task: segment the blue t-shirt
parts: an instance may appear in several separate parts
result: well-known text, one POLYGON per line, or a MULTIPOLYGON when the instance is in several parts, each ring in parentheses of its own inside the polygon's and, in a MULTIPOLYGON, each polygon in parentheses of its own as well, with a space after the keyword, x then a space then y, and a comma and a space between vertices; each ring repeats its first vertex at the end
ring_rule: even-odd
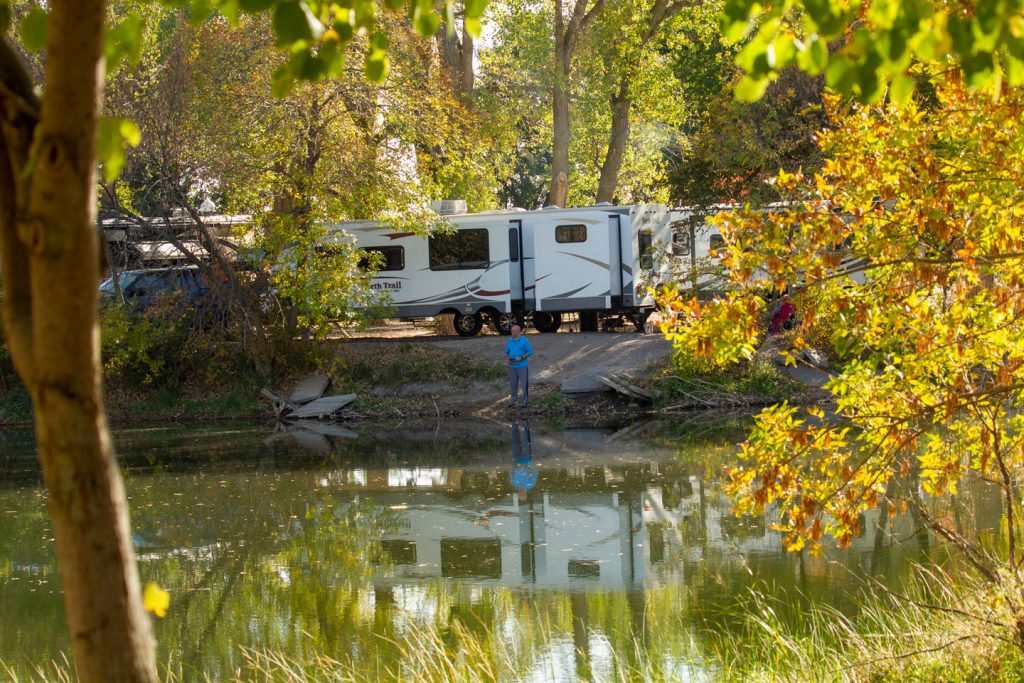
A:
POLYGON ((512 359, 523 357, 520 361, 513 360, 510 366, 514 368, 525 367, 528 365, 527 358, 533 354, 532 346, 525 336, 521 336, 517 339, 511 338, 507 340, 505 348, 505 355, 512 359))
POLYGON ((511 483, 515 490, 524 489, 529 492, 535 487, 538 477, 538 470, 529 466, 529 464, 517 464, 510 474, 511 483))

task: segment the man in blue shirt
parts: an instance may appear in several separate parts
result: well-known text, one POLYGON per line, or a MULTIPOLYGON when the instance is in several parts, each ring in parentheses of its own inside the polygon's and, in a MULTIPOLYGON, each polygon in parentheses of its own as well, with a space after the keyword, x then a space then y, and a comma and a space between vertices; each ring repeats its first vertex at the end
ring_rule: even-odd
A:
POLYGON ((509 365, 510 389, 510 399, 509 408, 514 408, 518 406, 524 408, 528 406, 528 358, 534 353, 531 344, 522 334, 522 327, 514 324, 511 329, 511 338, 507 340, 505 347, 504 354, 509 365), (522 389, 521 402, 518 397, 520 385, 522 389))

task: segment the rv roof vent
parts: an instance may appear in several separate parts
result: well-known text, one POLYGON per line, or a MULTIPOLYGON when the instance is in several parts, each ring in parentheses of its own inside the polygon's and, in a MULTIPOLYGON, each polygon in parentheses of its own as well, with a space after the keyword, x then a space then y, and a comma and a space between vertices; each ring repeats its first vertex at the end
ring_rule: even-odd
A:
POLYGON ((467 213, 467 208, 465 200, 457 199, 445 199, 432 202, 430 208, 440 215, 459 215, 467 213))

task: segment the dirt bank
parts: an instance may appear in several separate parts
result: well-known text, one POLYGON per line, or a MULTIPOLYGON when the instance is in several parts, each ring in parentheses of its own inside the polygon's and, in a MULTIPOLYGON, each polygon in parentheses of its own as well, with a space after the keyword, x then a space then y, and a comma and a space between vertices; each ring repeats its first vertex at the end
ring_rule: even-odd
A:
MULTIPOLYGON (((587 417, 602 413, 616 413, 630 410, 628 404, 608 396, 598 377, 624 373, 636 377, 645 375, 650 365, 665 363, 671 354, 672 346, 662 335, 615 332, 542 334, 531 331, 527 336, 536 353, 530 362, 531 410, 537 412, 554 411, 587 417)), ((396 406, 405 414, 456 416, 463 415, 489 416, 506 410, 507 384, 503 351, 506 338, 494 335, 465 338, 439 337, 428 332, 422 335, 404 334, 392 338, 372 337, 353 338, 339 341, 339 353, 354 352, 386 358, 409 345, 420 345, 459 355, 470 365, 493 364, 496 370, 491 380, 464 376, 455 381, 403 382, 374 387, 373 394, 396 406)))

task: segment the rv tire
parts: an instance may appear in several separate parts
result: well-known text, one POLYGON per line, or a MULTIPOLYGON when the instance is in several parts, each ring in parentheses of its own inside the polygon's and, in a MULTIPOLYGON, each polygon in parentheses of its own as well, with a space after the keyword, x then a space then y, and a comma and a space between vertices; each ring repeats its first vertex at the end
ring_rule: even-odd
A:
POLYGON ((490 318, 494 331, 499 334, 507 336, 511 334, 511 327, 515 325, 523 326, 523 321, 522 314, 514 312, 507 312, 503 313, 493 313, 490 318))
POLYGON ((535 312, 532 318, 533 325, 539 332, 546 333, 553 333, 558 331, 562 321, 562 317, 561 313, 535 312))
POLYGON ((628 315, 637 332, 644 332, 647 319, 651 316, 652 311, 648 310, 639 310, 628 315))
POLYGON ((453 322, 457 333, 463 337, 472 337, 477 335, 480 331, 482 327, 482 319, 478 314, 472 313, 467 314, 455 313, 453 322))

